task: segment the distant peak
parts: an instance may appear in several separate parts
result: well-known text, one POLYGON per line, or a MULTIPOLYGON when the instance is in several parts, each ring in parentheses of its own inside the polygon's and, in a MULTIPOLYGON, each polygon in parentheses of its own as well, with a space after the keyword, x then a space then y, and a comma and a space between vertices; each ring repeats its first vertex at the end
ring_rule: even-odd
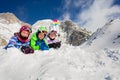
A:
POLYGON ((13 13, 8 12, 6 13, 0 13, 0 19, 3 19, 3 23, 11 24, 16 23, 18 23, 22 25, 27 25, 25 24, 30 25, 30 24, 24 22, 18 19, 13 13))
POLYGON ((109 23, 112 22, 120 21, 119 17, 118 19, 113 19, 109 21, 109 23))
POLYGON ((6 12, 8 13, 0 13, 0 18, 5 20, 9 22, 9 23, 13 23, 20 22, 18 23, 22 22, 12 13, 6 12))

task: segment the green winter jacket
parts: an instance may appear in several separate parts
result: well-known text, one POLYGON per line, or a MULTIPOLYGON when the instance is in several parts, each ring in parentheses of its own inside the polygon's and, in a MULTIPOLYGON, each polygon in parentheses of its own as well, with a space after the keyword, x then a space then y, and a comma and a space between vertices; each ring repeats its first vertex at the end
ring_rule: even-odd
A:
MULTIPOLYGON (((35 50, 40 50, 40 46, 38 45, 36 45, 36 41, 39 40, 36 34, 35 32, 30 40, 30 46, 35 50)), ((48 47, 48 44, 45 38, 43 40, 48 47)))

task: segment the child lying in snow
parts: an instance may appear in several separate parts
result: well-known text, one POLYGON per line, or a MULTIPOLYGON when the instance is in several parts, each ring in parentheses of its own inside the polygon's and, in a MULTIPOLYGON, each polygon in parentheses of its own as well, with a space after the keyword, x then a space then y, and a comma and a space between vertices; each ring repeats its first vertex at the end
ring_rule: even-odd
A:
POLYGON ((58 32, 53 30, 48 34, 47 39, 47 40, 49 48, 60 48, 61 44, 61 41, 56 40, 57 33, 58 32))
POLYGON ((19 32, 15 34, 14 35, 10 40, 8 44, 4 49, 8 50, 6 49, 9 48, 14 47, 20 49, 21 49, 22 52, 27 54, 30 53, 34 53, 34 51, 31 47, 30 49, 29 43, 29 39, 28 38, 31 32, 32 32, 30 27, 26 25, 25 25, 21 27, 19 32))
POLYGON ((43 26, 41 27, 40 27, 36 33, 34 33, 30 41, 30 46, 35 50, 49 50, 49 48, 48 43, 47 43, 45 38, 47 33, 47 28, 43 26))

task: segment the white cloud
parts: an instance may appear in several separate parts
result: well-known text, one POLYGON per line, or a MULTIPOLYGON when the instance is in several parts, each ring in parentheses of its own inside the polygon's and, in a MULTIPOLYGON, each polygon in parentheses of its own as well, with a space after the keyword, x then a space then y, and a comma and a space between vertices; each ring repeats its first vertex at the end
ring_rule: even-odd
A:
POLYGON ((63 13, 62 17, 59 18, 66 19, 70 19, 71 18, 72 14, 70 11, 75 8, 81 7, 84 8, 86 6, 90 5, 91 0, 87 1, 89 0, 64 0, 63 5, 63 10, 62 8, 63 13))
POLYGON ((69 11, 72 0, 64 0, 63 5, 63 9, 61 11, 63 12, 62 16, 59 17, 60 20, 69 20, 70 18, 71 13, 69 11))
POLYGON ((104 26, 108 21, 108 19, 118 13, 120 14, 120 6, 114 6, 112 5, 114 1, 112 0, 95 0, 93 4, 91 5, 89 9, 83 11, 82 13, 78 14, 78 21, 77 19, 78 23, 79 24, 86 23, 84 24, 82 25, 87 28, 89 30, 93 32, 97 30, 96 29, 104 26), (82 22, 79 22, 80 21, 82 22))
POLYGON ((91 4, 92 0, 74 0, 73 3, 74 7, 79 7, 83 8, 89 6, 91 4))
POLYGON ((72 1, 73 0, 65 0, 64 3, 63 9, 69 10, 70 5, 72 1))
POLYGON ((115 17, 115 18, 120 17, 119 16, 116 15, 120 14, 120 6, 116 5, 113 5, 113 4, 115 0, 65 0, 64 8, 66 11, 65 10, 63 15, 64 15, 64 16, 62 16, 64 19, 67 17, 67 19, 71 19, 71 16, 74 16, 76 20, 75 21, 82 26, 89 30, 93 32, 97 30, 95 29, 97 29, 104 26, 104 24, 106 24, 107 23, 109 19, 113 19, 114 17, 115 16, 117 16, 118 17, 115 17), (80 8, 80 11, 82 8, 82 11, 79 12, 74 15, 69 11, 73 8, 70 7, 74 7, 74 9, 76 8, 80 8), (66 17, 65 15, 67 15, 66 17))
POLYGON ((63 15, 64 19, 65 20, 70 20, 70 14, 68 13, 66 13, 63 15))

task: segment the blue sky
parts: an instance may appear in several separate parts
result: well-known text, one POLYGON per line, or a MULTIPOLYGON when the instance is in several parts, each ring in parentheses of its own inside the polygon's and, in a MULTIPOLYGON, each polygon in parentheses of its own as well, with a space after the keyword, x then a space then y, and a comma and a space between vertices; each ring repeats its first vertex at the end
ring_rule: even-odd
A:
MULTIPOLYGON (((88 27, 88 25, 93 27, 96 26, 95 22, 96 23, 104 24, 108 19, 117 18, 120 16, 120 0, 0 0, 0 13, 5 12, 11 12, 15 14, 19 19, 25 22, 32 24, 36 22, 37 20, 48 19, 68 19, 72 20, 78 24, 82 26, 84 26, 88 27), (98 19, 100 21, 96 22, 96 20, 97 17, 98 19), (99 13, 104 12, 101 14, 99 13), (91 21, 93 22, 90 22, 91 21)), ((100 26, 102 26, 101 24, 100 26)), ((97 24, 98 25, 100 24, 97 24)))
POLYGON ((1 0, 0 3, 0 13, 5 12, 11 12, 15 14, 19 19, 29 23, 32 24, 38 20, 41 19, 55 19, 59 17, 62 13, 60 9, 62 7, 63 1, 61 0, 1 0))

